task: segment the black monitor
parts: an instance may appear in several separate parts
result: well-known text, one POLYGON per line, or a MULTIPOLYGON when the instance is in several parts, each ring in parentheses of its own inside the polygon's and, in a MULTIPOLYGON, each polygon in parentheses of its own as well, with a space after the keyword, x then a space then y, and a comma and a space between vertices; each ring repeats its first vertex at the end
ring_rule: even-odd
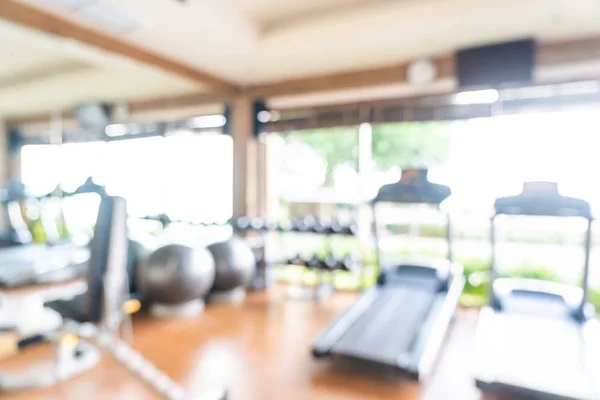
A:
POLYGON ((491 87, 514 83, 530 83, 533 79, 533 75, 535 64, 535 40, 527 39, 459 50, 456 55, 457 73, 460 88, 466 88, 491 87))

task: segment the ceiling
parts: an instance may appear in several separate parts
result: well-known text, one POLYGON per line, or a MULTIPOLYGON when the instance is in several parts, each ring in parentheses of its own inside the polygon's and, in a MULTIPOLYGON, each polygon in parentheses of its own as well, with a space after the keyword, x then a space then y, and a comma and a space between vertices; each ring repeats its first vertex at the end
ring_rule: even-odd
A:
POLYGON ((76 103, 95 100, 116 101, 153 99, 159 97, 196 93, 203 90, 201 86, 182 78, 164 73, 158 70, 136 64, 124 59, 95 51, 85 46, 63 40, 59 40, 0 20, 0 93, 0 117, 12 118, 41 113, 50 113, 70 108, 76 103))
MULTIPOLYGON (((421 56, 451 52, 461 47, 528 36, 548 40, 600 34, 600 2, 596 0, 217 0, 188 0, 184 4, 174 0, 99 0, 105 2, 114 2, 148 21, 147 27, 125 34, 127 41, 241 84, 254 84, 310 75, 393 63, 421 56)), ((18 0, 36 3, 58 0, 18 0)))
MULTIPOLYGON (((189 0, 182 2, 174 0, 11 0, 37 6, 83 25, 92 27, 119 37, 128 43, 242 86, 248 86, 308 76, 389 65, 420 57, 450 53, 462 47, 532 36, 544 41, 549 41, 600 35, 600 1, 596 0, 189 0), (117 9, 141 22, 134 27, 119 31, 82 15, 73 4, 94 3, 117 9)), ((169 74, 79 47, 76 51, 64 41, 37 34, 2 23, 0 27, 0 37, 15 37, 13 41, 1 40, 0 55, 10 54, 8 65, 0 65, 0 114, 11 115, 67 105, 83 97, 108 99, 145 98, 202 91, 198 84, 169 74)))

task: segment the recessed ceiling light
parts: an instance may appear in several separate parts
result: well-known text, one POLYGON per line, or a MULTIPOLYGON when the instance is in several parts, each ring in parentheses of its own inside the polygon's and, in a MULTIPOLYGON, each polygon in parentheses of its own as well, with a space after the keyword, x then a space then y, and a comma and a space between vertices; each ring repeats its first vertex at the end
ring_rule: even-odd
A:
POLYGON ((216 128, 223 127, 226 123, 226 118, 222 115, 208 115, 206 116, 201 116, 189 119, 187 125, 191 128, 201 129, 216 128))
POLYGON ((472 91, 460 92, 454 95, 452 100, 453 104, 459 105, 480 104, 490 104, 496 102, 499 98, 499 94, 497 90, 493 89, 485 89, 483 90, 478 90, 472 91))

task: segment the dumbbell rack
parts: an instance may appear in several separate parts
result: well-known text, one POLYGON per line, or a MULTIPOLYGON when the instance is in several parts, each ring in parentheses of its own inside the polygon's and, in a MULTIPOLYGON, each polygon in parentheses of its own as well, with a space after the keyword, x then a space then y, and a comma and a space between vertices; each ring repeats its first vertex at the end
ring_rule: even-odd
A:
POLYGON ((334 236, 356 236, 359 227, 354 223, 342 224, 337 221, 330 222, 318 220, 310 216, 302 218, 298 218, 286 223, 278 223, 258 218, 241 217, 230 220, 227 224, 205 223, 196 223, 187 221, 173 220, 165 214, 154 216, 142 217, 142 219, 160 222, 164 229, 174 223, 189 225, 202 228, 231 226, 233 234, 237 234, 246 238, 252 248, 256 258, 257 264, 256 273, 247 289, 257 291, 267 289, 273 285, 275 281, 273 271, 275 265, 298 265, 318 272, 318 282, 316 286, 307 284, 304 279, 291 290, 293 298, 311 298, 318 299, 325 298, 334 291, 333 282, 333 274, 337 271, 345 270, 350 271, 362 266, 362 262, 355 258, 335 259, 332 255, 331 242, 330 238, 334 236), (279 240, 280 234, 303 234, 320 235, 327 238, 328 256, 323 259, 314 256, 310 258, 295 257, 290 259, 283 259, 274 257, 271 245, 271 234, 277 234, 279 240), (329 284, 325 280, 326 273, 330 274, 331 278, 329 284), (252 233, 256 235, 248 235, 252 233))
POLYGON ((250 219, 246 217, 242 217, 232 222, 235 231, 242 233, 253 231, 260 233, 260 239, 254 247, 258 262, 257 269, 259 279, 263 285, 255 287, 255 289, 267 288, 272 280, 272 270, 274 265, 298 265, 318 272, 318 281, 316 286, 307 284, 304 279, 290 289, 289 297, 297 299, 322 299, 327 297, 334 291, 333 280, 333 274, 337 271, 344 270, 348 271, 353 270, 358 266, 362 267, 362 263, 354 258, 336 259, 332 254, 330 238, 335 235, 355 236, 358 229, 357 225, 352 223, 344 225, 336 221, 331 223, 316 220, 312 217, 299 218, 287 223, 276 223, 268 222, 258 218, 250 219), (321 235, 327 237, 328 256, 323 259, 316 256, 307 259, 297 256, 290 259, 273 261, 269 255, 268 235, 271 231, 281 234, 304 234, 321 235), (326 272, 331 276, 330 282, 326 282, 325 278, 326 272))

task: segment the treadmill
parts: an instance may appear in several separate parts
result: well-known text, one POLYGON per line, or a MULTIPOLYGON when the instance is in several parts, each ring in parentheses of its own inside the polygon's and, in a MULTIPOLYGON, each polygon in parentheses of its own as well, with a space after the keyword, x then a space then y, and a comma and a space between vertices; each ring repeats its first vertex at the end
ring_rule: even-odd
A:
POLYGON ((382 203, 407 204, 423 203, 437 206, 452 194, 449 187, 427 181, 427 169, 403 170, 400 182, 383 186, 371 203, 379 268, 380 272, 376 286, 364 292, 356 302, 327 328, 313 344, 312 353, 315 358, 331 358, 337 362, 384 375, 401 376, 422 379, 431 371, 456 308, 465 283, 460 264, 452 262, 450 217, 447 222, 448 258, 410 258, 397 263, 383 265, 383 256, 380 241, 382 230, 377 217, 377 206, 382 203))
POLYGON ((588 303, 588 283, 592 222, 590 206, 585 200, 561 196, 556 183, 548 182, 529 182, 524 184, 521 195, 500 198, 495 201, 495 212, 491 222, 492 257, 491 268, 490 303, 481 311, 477 334, 478 359, 476 383, 481 390, 502 396, 560 400, 583 400, 600 399, 600 387, 597 380, 600 376, 600 322, 593 318, 594 312, 593 306, 588 303), (496 267, 495 230, 496 220, 498 215, 516 215, 578 217, 586 219, 585 252, 582 287, 530 279, 499 278, 496 267))

